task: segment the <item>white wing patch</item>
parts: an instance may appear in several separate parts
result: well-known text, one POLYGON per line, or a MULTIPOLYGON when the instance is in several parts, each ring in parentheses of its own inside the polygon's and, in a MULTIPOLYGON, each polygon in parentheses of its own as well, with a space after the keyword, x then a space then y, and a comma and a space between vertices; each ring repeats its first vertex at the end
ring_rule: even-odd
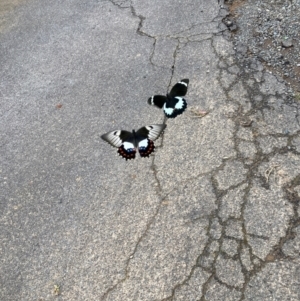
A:
POLYGON ((151 105, 154 105, 154 97, 153 95, 150 99, 151 105))
POLYGON ((128 142, 124 142, 123 145, 123 146, 126 151, 130 149, 135 149, 134 145, 132 143, 128 142))
POLYGON ((143 139, 145 140, 140 141, 138 145, 139 148, 147 148, 148 146, 148 139, 143 139))
POLYGON ((174 108, 179 110, 183 108, 185 103, 183 99, 184 98, 179 97, 175 97, 178 101, 175 106, 176 107, 174 108))
POLYGON ((178 82, 178 83, 183 85, 187 87, 189 85, 185 82, 182 81, 178 82))
POLYGON ((166 103, 165 103, 163 108, 165 113, 168 115, 172 115, 174 111, 174 108, 166 108, 166 103))

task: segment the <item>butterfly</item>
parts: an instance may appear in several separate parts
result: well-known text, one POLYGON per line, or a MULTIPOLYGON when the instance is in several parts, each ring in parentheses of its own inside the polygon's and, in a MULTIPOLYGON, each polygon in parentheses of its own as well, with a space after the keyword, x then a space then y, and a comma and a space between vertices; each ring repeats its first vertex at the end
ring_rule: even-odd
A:
POLYGON ((121 130, 116 130, 105 134, 100 137, 113 146, 118 148, 118 154, 127 160, 135 159, 136 149, 138 149, 141 157, 148 157, 154 151, 155 147, 153 141, 157 139, 164 130, 166 128, 166 124, 154 124, 152 125, 145 126, 136 131, 134 129, 132 132, 121 130))
POLYGON ((166 117, 170 118, 174 118, 178 115, 182 114, 185 110, 187 106, 186 100, 181 97, 186 95, 188 87, 189 81, 189 79, 182 79, 182 80, 175 84, 171 90, 166 96, 160 95, 155 95, 149 98, 148 100, 148 104, 158 106, 156 107, 163 108, 166 117))

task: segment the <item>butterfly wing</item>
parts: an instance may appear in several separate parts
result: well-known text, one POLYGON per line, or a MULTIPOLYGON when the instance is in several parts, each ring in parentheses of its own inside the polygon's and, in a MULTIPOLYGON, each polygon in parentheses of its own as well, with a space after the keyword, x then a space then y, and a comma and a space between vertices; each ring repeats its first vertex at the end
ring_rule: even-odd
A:
POLYGON ((182 80, 175 84, 171 90, 169 94, 170 98, 173 98, 177 96, 185 96, 187 92, 189 81, 189 79, 182 79, 182 80))
POLYGON ((162 108, 163 108, 163 107, 167 100, 167 97, 165 96, 159 95, 155 95, 151 97, 148 100, 148 104, 158 106, 156 107, 162 108))
POLYGON ((149 157, 149 156, 154 150, 155 149, 154 142, 161 134, 166 127, 166 125, 164 124, 153 124, 155 125, 151 125, 143 127, 136 132, 136 138, 138 145, 138 149, 141 156, 142 157, 149 157))
MULTIPOLYGON (((160 135, 166 127, 166 124, 154 124, 152 125, 144 126, 137 131, 136 134, 137 137, 148 138, 153 141, 155 141, 160 135)), ((138 139, 139 141, 139 138, 138 139)))
POLYGON ((121 130, 117 130, 115 131, 109 132, 101 136, 102 139, 110 144, 115 147, 120 147, 126 139, 127 139, 134 135, 130 132, 121 130))
POLYGON ((183 113, 187 107, 187 104, 185 99, 181 97, 178 96, 168 100, 164 105, 163 109, 166 116, 166 117, 170 118, 174 118, 179 115, 183 113))
POLYGON ((134 137, 133 133, 126 131, 121 130, 117 130, 115 131, 109 132, 101 136, 102 139, 107 142, 113 146, 118 148, 118 154, 127 160, 134 159, 136 153, 136 149, 134 145, 134 137))
POLYGON ((127 160, 125 161, 130 160, 135 158, 136 150, 136 149, 133 143, 129 142, 124 142, 118 150, 119 155, 126 159, 127 160))
POLYGON ((138 143, 138 149, 141 157, 149 157, 149 156, 153 151, 154 153, 155 146, 153 141, 147 138, 146 138, 142 140, 138 143))

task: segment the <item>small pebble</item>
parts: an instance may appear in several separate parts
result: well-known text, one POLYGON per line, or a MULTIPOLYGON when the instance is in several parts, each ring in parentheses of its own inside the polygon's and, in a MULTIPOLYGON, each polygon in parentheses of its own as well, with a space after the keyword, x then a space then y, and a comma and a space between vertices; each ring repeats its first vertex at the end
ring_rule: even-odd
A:
POLYGON ((288 39, 286 40, 282 40, 282 46, 286 48, 292 47, 293 45, 292 39, 288 39))

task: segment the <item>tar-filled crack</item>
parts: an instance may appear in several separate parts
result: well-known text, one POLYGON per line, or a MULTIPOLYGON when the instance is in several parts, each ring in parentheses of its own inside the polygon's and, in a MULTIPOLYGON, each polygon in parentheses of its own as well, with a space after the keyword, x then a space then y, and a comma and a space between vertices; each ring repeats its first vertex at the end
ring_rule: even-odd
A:
POLYGON ((130 0, 128 5, 125 6, 124 4, 126 3, 127 4, 128 0, 120 1, 114 0, 116 1, 111 0, 107 0, 110 2, 115 6, 116 6, 121 9, 127 9, 131 7, 131 5, 130 0))
POLYGON ((153 49, 150 55, 150 59, 149 57, 150 63, 154 66, 156 65, 153 63, 153 59, 155 52, 157 40, 158 39, 154 38, 153 47, 153 49))
POLYGON ((148 37, 153 38, 153 37, 146 33, 142 31, 143 23, 146 18, 144 16, 140 15, 137 14, 133 5, 130 6, 130 7, 132 15, 135 17, 139 18, 140 21, 138 25, 137 32, 138 34, 143 35, 148 37))
POLYGON ((175 69, 176 62, 176 58, 180 45, 178 38, 177 40, 177 44, 175 49, 173 53, 173 63, 171 67, 171 74, 169 83, 167 89, 166 94, 169 91, 172 83, 174 73, 175 69))
MULTIPOLYGON (((187 38, 200 35, 204 35, 208 34, 213 35, 210 31, 206 32, 203 32, 195 34, 189 35, 184 34, 182 33, 187 33, 198 26, 201 26, 205 24, 209 24, 214 23, 218 24, 220 22, 215 21, 215 17, 213 20, 209 21, 192 24, 190 27, 168 35, 166 37, 170 38, 174 38, 178 39, 183 38, 187 38)), ((221 29, 215 34, 219 34, 223 32, 225 30, 221 29)))
POLYGON ((114 5, 118 7, 120 9, 130 9, 132 16, 139 19, 139 25, 138 23, 137 33, 143 35, 145 35, 151 38, 153 38, 153 37, 141 31, 142 25, 143 27, 143 22, 145 19, 145 17, 141 15, 138 15, 135 10, 134 6, 132 5, 131 0, 127 6, 123 6, 123 4, 127 2, 126 0, 124 1, 119 1, 107 0, 110 2, 114 5))

